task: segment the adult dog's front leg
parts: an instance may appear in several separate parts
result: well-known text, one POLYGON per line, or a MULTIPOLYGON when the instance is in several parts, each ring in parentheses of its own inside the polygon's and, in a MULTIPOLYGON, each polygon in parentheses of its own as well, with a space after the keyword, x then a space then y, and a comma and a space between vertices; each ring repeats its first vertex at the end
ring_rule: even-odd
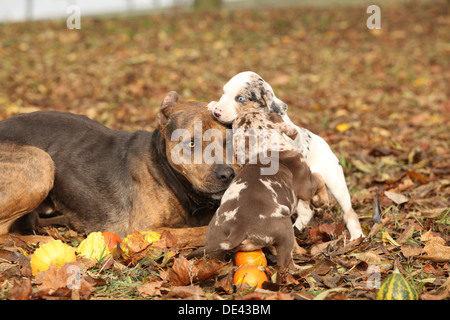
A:
POLYGON ((53 162, 50 156, 42 150, 31 146, 22 146, 11 143, 0 143, 0 235, 8 233, 11 225, 19 218, 35 209, 47 196, 53 186, 55 171, 53 162))

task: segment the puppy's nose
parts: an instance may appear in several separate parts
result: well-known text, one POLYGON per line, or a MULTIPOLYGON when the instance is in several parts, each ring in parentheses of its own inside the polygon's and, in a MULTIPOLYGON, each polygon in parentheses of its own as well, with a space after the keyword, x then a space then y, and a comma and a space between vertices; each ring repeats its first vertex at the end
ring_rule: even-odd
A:
POLYGON ((214 117, 219 118, 221 117, 221 110, 217 108, 216 107, 213 111, 213 113, 214 117))
POLYGON ((224 166, 216 169, 215 172, 216 177, 223 182, 229 182, 234 178, 235 174, 234 169, 230 167, 226 166, 224 166))

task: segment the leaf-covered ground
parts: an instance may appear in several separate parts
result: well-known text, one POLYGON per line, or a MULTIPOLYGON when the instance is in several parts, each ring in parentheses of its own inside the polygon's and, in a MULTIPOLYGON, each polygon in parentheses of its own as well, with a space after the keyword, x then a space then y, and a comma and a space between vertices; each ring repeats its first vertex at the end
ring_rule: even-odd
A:
MULTIPOLYGON (((66 286, 73 280, 67 266, 32 276, 29 266, 29 258, 42 237, 3 239, 0 248, 0 298, 21 299, 59 298, 76 299, 118 298, 161 299, 175 298, 199 299, 375 299, 375 284, 397 269, 415 286, 421 299, 449 299, 450 291, 450 223, 449 190, 450 179, 449 126, 450 102, 450 21, 448 1, 417 2, 381 4, 381 30, 369 30, 366 26, 366 6, 260 8, 209 13, 171 13, 138 17, 98 19, 82 17, 81 30, 67 30, 65 20, 0 25, 0 119, 35 110, 59 110, 85 114, 113 128, 131 130, 143 129, 152 130, 157 126, 156 112, 165 93, 176 89, 183 100, 217 101, 224 85, 235 73, 246 70, 255 71, 271 84, 279 98, 288 103, 290 116, 293 121, 324 137, 334 149, 344 168, 353 203, 367 236, 363 243, 349 243, 338 205, 334 203, 317 213, 311 223, 296 239, 306 254, 296 257, 296 262, 304 268, 298 274, 279 273, 274 268, 274 257, 268 254, 269 266, 266 271, 270 280, 261 291, 241 292, 230 284, 235 267, 230 263, 201 259, 188 262, 183 256, 189 250, 183 242, 166 233, 162 240, 127 259, 117 254, 114 260, 89 263, 79 258, 74 264, 82 269, 81 286, 77 291, 66 286)), ((48 228, 42 233, 76 247, 85 236, 64 228, 48 228)))

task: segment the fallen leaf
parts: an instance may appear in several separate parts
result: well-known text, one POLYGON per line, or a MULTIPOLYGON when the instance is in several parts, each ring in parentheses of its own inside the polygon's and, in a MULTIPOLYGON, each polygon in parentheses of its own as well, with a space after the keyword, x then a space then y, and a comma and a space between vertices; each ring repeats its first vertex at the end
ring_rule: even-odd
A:
POLYGON ((368 163, 362 161, 357 159, 353 159, 352 162, 352 163, 356 168, 362 172, 366 173, 370 173, 374 172, 374 170, 373 166, 368 163))
POLYGON ((32 291, 31 281, 30 278, 26 278, 22 277, 20 278, 16 277, 8 281, 14 285, 7 291, 7 298, 10 300, 27 300, 30 298, 32 291))
POLYGON ((338 124, 336 127, 336 128, 339 132, 343 132, 347 131, 350 127, 347 123, 341 123, 343 124, 338 124))
POLYGON ((450 262, 450 247, 445 245, 445 240, 440 237, 433 234, 430 230, 421 236, 421 241, 427 242, 423 250, 424 255, 418 256, 419 258, 429 260, 436 262, 450 262))
POLYGON ((314 300, 325 300, 330 293, 341 292, 349 290, 346 288, 332 288, 334 289, 329 289, 322 292, 315 297, 314 300))
POLYGON ((94 290, 94 285, 87 281, 84 276, 81 276, 79 272, 84 265, 82 261, 74 261, 76 262, 67 263, 60 268, 57 268, 53 265, 46 271, 38 273, 37 281, 41 283, 38 287, 38 292, 34 295, 41 298, 48 296, 64 297, 68 298, 72 297, 73 290, 77 290, 77 295, 81 299, 87 299, 94 290))
POLYGON ((407 171, 406 174, 409 177, 413 180, 415 180, 422 184, 425 184, 429 182, 429 178, 422 174, 415 171, 407 171))
POLYGON ((146 283, 137 287, 138 292, 139 292, 142 297, 147 297, 160 296, 162 295, 162 291, 169 291, 169 289, 168 288, 163 286, 166 282, 162 280, 160 281, 155 281, 146 283))
POLYGON ((402 246, 401 249, 402 254, 407 258, 417 256, 422 253, 423 248, 422 248, 418 246, 402 246))
POLYGON ((175 259, 172 268, 169 269, 165 275, 165 279, 170 282, 171 285, 176 286, 182 286, 194 283, 195 282, 201 282, 205 281, 209 279, 213 276, 218 274, 221 269, 227 264, 216 259, 211 259, 208 261, 204 258, 197 260, 188 260, 183 256, 182 256, 175 259))
POLYGON ((335 233, 335 229, 336 229, 335 225, 327 223, 324 223, 319 226, 319 231, 328 235, 331 236, 335 233))
POLYGON ((447 207, 439 207, 441 208, 424 209, 420 211, 420 212, 423 217, 430 218, 435 218, 439 216, 443 211, 447 209, 447 207))
POLYGON ((424 300, 442 300, 447 299, 450 295, 450 278, 447 278, 447 279, 443 285, 436 290, 434 290, 421 295, 421 299, 424 300))
POLYGON ((393 245, 397 247, 401 246, 390 236, 388 232, 384 231, 382 233, 382 239, 384 243, 386 243, 388 242, 393 245))
POLYGON ((328 247, 332 241, 328 241, 330 242, 325 242, 314 245, 311 249, 311 254, 312 256, 316 256, 327 250, 328 247))
POLYGON ((385 191, 384 194, 391 200, 398 205, 408 202, 409 200, 407 197, 402 194, 394 192, 389 191, 385 191))
POLYGON ((376 253, 371 251, 366 251, 368 252, 359 252, 350 254, 350 256, 352 256, 360 260, 364 261, 369 264, 377 264, 381 261, 381 257, 376 253))
POLYGON ((409 224, 402 233, 397 240, 397 242, 401 244, 407 242, 407 240, 411 238, 415 230, 415 225, 413 224, 409 224))
POLYGON ((204 299, 205 297, 205 293, 202 288, 196 285, 191 285, 189 286, 173 286, 170 291, 169 295, 175 298, 188 299, 193 300, 197 300, 204 299))

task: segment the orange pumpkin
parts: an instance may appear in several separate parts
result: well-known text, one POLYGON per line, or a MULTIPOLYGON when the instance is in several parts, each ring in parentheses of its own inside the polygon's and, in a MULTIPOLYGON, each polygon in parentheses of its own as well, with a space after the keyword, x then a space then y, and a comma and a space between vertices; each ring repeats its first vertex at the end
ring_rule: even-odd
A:
POLYGON ((267 260, 262 250, 255 250, 257 251, 238 252, 236 253, 235 258, 235 264, 236 266, 247 265, 256 266, 256 267, 260 266, 267 267, 267 260))
POLYGON ((118 246, 116 245, 122 242, 119 236, 116 234, 112 232, 103 232, 102 234, 104 238, 104 240, 110 251, 111 251, 118 246))
POLYGON ((265 272, 259 267, 249 265, 245 265, 240 267, 235 273, 233 283, 238 286, 243 286, 241 285, 246 284, 252 287, 257 286, 255 287, 261 288, 263 282, 268 281, 268 278, 265 272))

